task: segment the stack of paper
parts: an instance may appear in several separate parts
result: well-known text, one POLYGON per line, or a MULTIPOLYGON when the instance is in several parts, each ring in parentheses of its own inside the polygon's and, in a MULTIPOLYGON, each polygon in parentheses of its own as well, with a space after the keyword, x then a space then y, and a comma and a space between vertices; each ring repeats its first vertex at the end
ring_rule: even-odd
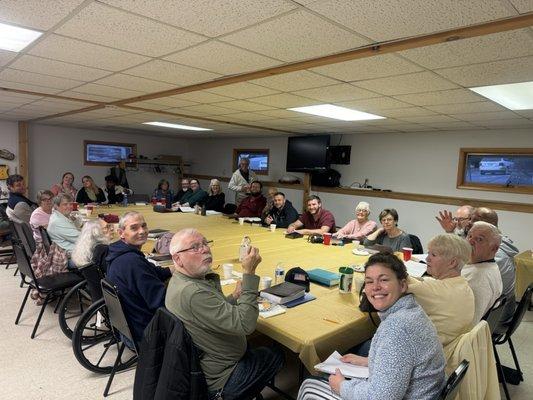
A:
POLYGON ((274 305, 267 310, 259 312, 260 317, 265 318, 269 318, 278 315, 286 313, 286 308, 280 305, 274 305))
POLYGON ((191 207, 180 206, 179 208, 181 212, 188 213, 194 213, 195 211, 195 209, 191 207))
POLYGON ((337 367, 345 377, 356 378, 369 378, 369 371, 368 367, 354 365, 349 363, 345 363, 340 360, 341 356, 336 350, 323 362, 316 365, 314 367, 316 370, 330 374, 335 374, 337 367))
POLYGON ((425 274, 427 269, 427 265, 422 263, 421 263, 411 260, 404 262, 406 268, 409 275, 415 277, 421 277, 425 274))

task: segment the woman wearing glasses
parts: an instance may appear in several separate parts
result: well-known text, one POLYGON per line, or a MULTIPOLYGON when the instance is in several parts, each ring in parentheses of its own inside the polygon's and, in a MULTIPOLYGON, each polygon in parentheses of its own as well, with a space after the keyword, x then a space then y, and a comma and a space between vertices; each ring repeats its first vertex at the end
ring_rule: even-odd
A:
POLYGON ((407 247, 412 248, 412 244, 408 234, 398 228, 398 214, 396 210, 391 208, 392 209, 384 209, 379 215, 379 219, 382 226, 371 234, 366 237, 364 243, 365 246, 371 246, 377 244, 390 247, 394 252, 401 251, 403 247, 407 247))
POLYGON ((32 212, 29 222, 32 229, 32 231, 35 242, 39 243, 42 241, 40 232, 39 227, 47 228, 48 226, 49 220, 52 213, 53 205, 52 201, 54 194, 49 190, 43 190, 38 192, 37 197, 37 202, 40 206, 32 212))
POLYGON ((348 222, 344 227, 333 235, 339 239, 345 238, 347 239, 362 240, 377 229, 377 224, 368 218, 370 214, 370 207, 368 202, 359 202, 355 209, 355 219, 348 222))

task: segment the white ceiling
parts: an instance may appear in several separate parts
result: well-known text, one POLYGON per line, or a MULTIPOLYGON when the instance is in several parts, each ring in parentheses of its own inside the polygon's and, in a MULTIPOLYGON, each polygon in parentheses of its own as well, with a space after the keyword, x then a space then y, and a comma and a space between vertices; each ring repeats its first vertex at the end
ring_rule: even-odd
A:
MULTIPOLYGON (((1 0, 0 21, 43 31, 44 35, 20 53, 0 51, 0 87, 30 91, 32 95, 0 91, 0 119, 30 120, 115 101, 178 88, 333 54, 378 42, 428 34, 533 12, 533 0, 399 0, 393 1, 357 0, 169 0, 147 1, 121 0, 1 0), (41 94, 60 95, 63 99, 45 97, 41 94)), ((69 126, 163 133, 176 136, 197 136, 286 135, 292 133, 356 133, 533 128, 533 111, 516 112, 510 111, 470 91, 467 87, 533 80, 533 28, 524 28, 510 31, 344 62, 176 95, 128 103, 149 111, 112 107, 42 120, 41 123, 69 126), (286 111, 291 107, 319 104, 326 102, 386 116, 385 121, 343 122, 286 111), (141 125, 154 119, 212 128, 212 132, 194 134, 141 125), (153 112, 157 110, 185 115, 181 117, 153 112)))

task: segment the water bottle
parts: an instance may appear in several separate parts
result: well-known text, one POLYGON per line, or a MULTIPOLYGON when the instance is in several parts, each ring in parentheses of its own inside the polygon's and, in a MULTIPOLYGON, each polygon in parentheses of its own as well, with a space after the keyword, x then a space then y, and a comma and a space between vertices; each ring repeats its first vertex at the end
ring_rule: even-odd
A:
POLYGON ((284 276, 285 272, 283 266, 284 265, 280 262, 278 262, 275 269, 275 283, 276 285, 282 283, 284 280, 284 276))
POLYGON ((124 191, 122 205, 123 207, 127 207, 128 204, 127 195, 124 191))
POLYGON ((241 242, 241 244, 239 248, 239 261, 242 262, 243 258, 247 255, 249 247, 251 246, 251 240, 248 236, 244 236, 241 242))

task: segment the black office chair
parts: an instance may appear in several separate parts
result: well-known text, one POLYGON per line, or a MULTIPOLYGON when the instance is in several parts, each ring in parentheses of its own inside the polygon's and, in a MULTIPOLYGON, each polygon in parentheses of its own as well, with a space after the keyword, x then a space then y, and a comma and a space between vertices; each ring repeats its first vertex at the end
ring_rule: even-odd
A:
POLYGON ((413 250, 413 254, 424 254, 423 247, 419 237, 413 234, 409 234, 409 236, 413 250))
POLYGON ((464 377, 465 376, 469 366, 469 362, 467 360, 463 360, 459 365, 452 373, 449 377, 439 397, 439 400, 454 400, 457 395, 461 382, 464 377))
MULTIPOLYGON (((526 312, 531 301, 533 289, 533 282, 527 288, 522 297, 516 309, 511 321, 507 326, 505 331, 493 333, 492 338, 497 367, 500 372, 501 369, 503 375, 503 369, 496 348, 497 345, 503 345, 508 341, 518 377, 517 385, 521 381, 523 381, 523 376, 514 347, 511 337, 520 324, 526 312)), ((505 379, 501 383, 507 396, 507 389, 505 379)))
POLYGON ((224 213, 222 214, 226 214, 228 215, 236 213, 237 207, 235 204, 231 203, 226 203, 228 204, 225 204, 222 212, 224 213))
POLYGON ((68 272, 37 278, 36 277, 30 263, 30 258, 27 254, 21 240, 17 239, 13 239, 13 246, 17 259, 18 266, 24 281, 28 286, 26 293, 16 318, 15 324, 18 324, 29 295, 31 290, 34 289, 40 294, 46 296, 31 335, 32 340, 34 338, 46 306, 55 299, 60 297, 64 294, 65 290, 69 289, 82 281, 80 276, 71 272, 68 272))
POLYGON ((101 283, 102 293, 107 309, 109 321, 110 321, 116 341, 120 343, 118 353, 115 362, 104 391, 104 397, 107 397, 115 374, 118 368, 122 365, 127 364, 131 364, 133 359, 138 359, 138 349, 125 316, 118 292, 117 288, 106 280, 102 278, 101 283), (134 355, 127 361, 124 364, 121 359, 126 346, 124 338, 128 341, 128 348, 134 352, 134 355))

